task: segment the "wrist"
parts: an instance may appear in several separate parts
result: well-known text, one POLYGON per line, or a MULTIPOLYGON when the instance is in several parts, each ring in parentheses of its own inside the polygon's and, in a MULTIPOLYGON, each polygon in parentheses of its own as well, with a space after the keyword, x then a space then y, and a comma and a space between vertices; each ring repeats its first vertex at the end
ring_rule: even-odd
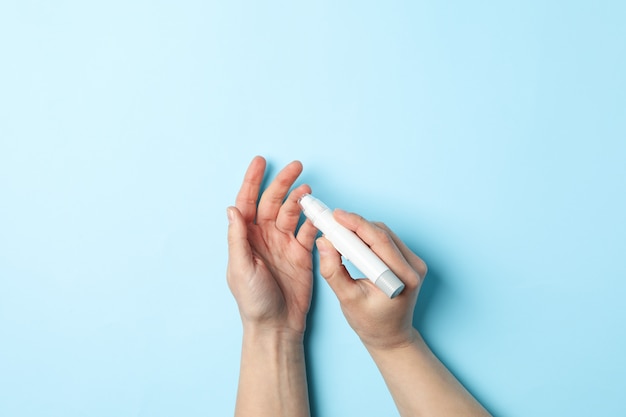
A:
POLYGON ((304 332, 287 327, 279 326, 274 326, 258 324, 243 324, 243 339, 244 343, 249 342, 256 344, 276 344, 299 345, 303 345, 304 336, 304 332))
POLYGON ((395 351, 410 347, 420 347, 426 344, 419 333, 415 328, 411 327, 408 331, 403 334, 400 334, 394 337, 387 337, 383 340, 377 339, 368 340, 362 338, 361 340, 366 348, 372 355, 395 351))

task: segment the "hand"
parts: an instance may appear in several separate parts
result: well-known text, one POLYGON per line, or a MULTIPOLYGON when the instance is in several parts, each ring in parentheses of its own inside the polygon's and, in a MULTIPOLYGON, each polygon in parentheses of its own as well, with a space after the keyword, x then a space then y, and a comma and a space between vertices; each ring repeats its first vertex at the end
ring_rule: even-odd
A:
POLYGON ((350 325, 359 336, 368 349, 383 349, 399 347, 412 343, 418 336, 412 325, 412 316, 421 284, 427 272, 426 264, 417 256, 383 223, 373 223, 356 214, 335 209, 334 217, 341 224, 357 234, 389 267, 405 283, 405 288, 401 294, 391 300, 368 279, 352 279, 341 261, 341 256, 327 239, 321 237, 316 241, 320 257, 320 272, 338 297, 343 312, 350 325))
POLYGON ((227 211, 229 220, 228 237, 229 255, 227 271, 228 284, 238 304, 244 328, 266 329, 274 331, 289 331, 302 338, 310 305, 312 286, 312 249, 317 231, 308 220, 296 231, 301 211, 297 202, 302 195, 311 191, 309 185, 302 185, 294 189, 285 201, 286 194, 302 171, 302 164, 297 161, 288 164, 276 177, 258 199, 266 165, 265 158, 256 157, 252 161, 246 173, 234 207, 229 207, 227 211))

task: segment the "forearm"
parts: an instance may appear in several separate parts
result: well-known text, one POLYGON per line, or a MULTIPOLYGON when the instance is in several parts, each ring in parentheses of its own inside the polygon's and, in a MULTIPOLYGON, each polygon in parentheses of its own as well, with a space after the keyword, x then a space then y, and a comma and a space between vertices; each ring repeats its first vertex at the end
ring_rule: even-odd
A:
POLYGON ((304 350, 302 338, 292 334, 254 329, 244 329, 239 384, 235 413, 235 417, 279 417, 283 416, 296 417, 306 417, 310 416, 306 376, 304 350))
POLYGON ((428 347, 415 329, 412 342, 406 345, 391 349, 367 348, 382 374, 396 404, 401 416, 447 416, 452 415, 475 416, 489 416, 489 414, 458 381, 437 358, 428 347))

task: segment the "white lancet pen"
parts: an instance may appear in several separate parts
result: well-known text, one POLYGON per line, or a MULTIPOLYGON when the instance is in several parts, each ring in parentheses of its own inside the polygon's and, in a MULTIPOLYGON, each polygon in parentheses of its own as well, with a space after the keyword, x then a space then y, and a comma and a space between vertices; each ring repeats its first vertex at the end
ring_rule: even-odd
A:
POLYGON ((405 286, 402 282, 389 268, 356 234, 340 224, 334 218, 332 212, 324 203, 309 194, 305 194, 300 198, 299 203, 305 216, 314 224, 343 256, 350 261, 369 279, 391 299, 401 293, 405 286))

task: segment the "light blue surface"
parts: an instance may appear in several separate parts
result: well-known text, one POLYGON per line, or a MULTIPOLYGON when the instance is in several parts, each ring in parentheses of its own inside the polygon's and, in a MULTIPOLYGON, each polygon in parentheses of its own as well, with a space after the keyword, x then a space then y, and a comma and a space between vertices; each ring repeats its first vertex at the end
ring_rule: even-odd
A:
MULTIPOLYGON (((247 164, 256 153, 268 157, 272 174, 294 158, 306 165, 302 178, 324 202, 388 223, 431 266, 415 321, 436 353, 496 416, 625 416, 626 353, 626 265, 626 8, 621 1, 403 2, 104 1, 100 2, 1 0, 0 13, 0 416, 223 416, 232 414, 236 390, 241 330, 236 306, 226 286, 226 206, 232 204, 247 164)), ((342 316, 332 293, 317 276, 307 343, 312 408, 316 417, 397 415, 381 377, 342 316)))

